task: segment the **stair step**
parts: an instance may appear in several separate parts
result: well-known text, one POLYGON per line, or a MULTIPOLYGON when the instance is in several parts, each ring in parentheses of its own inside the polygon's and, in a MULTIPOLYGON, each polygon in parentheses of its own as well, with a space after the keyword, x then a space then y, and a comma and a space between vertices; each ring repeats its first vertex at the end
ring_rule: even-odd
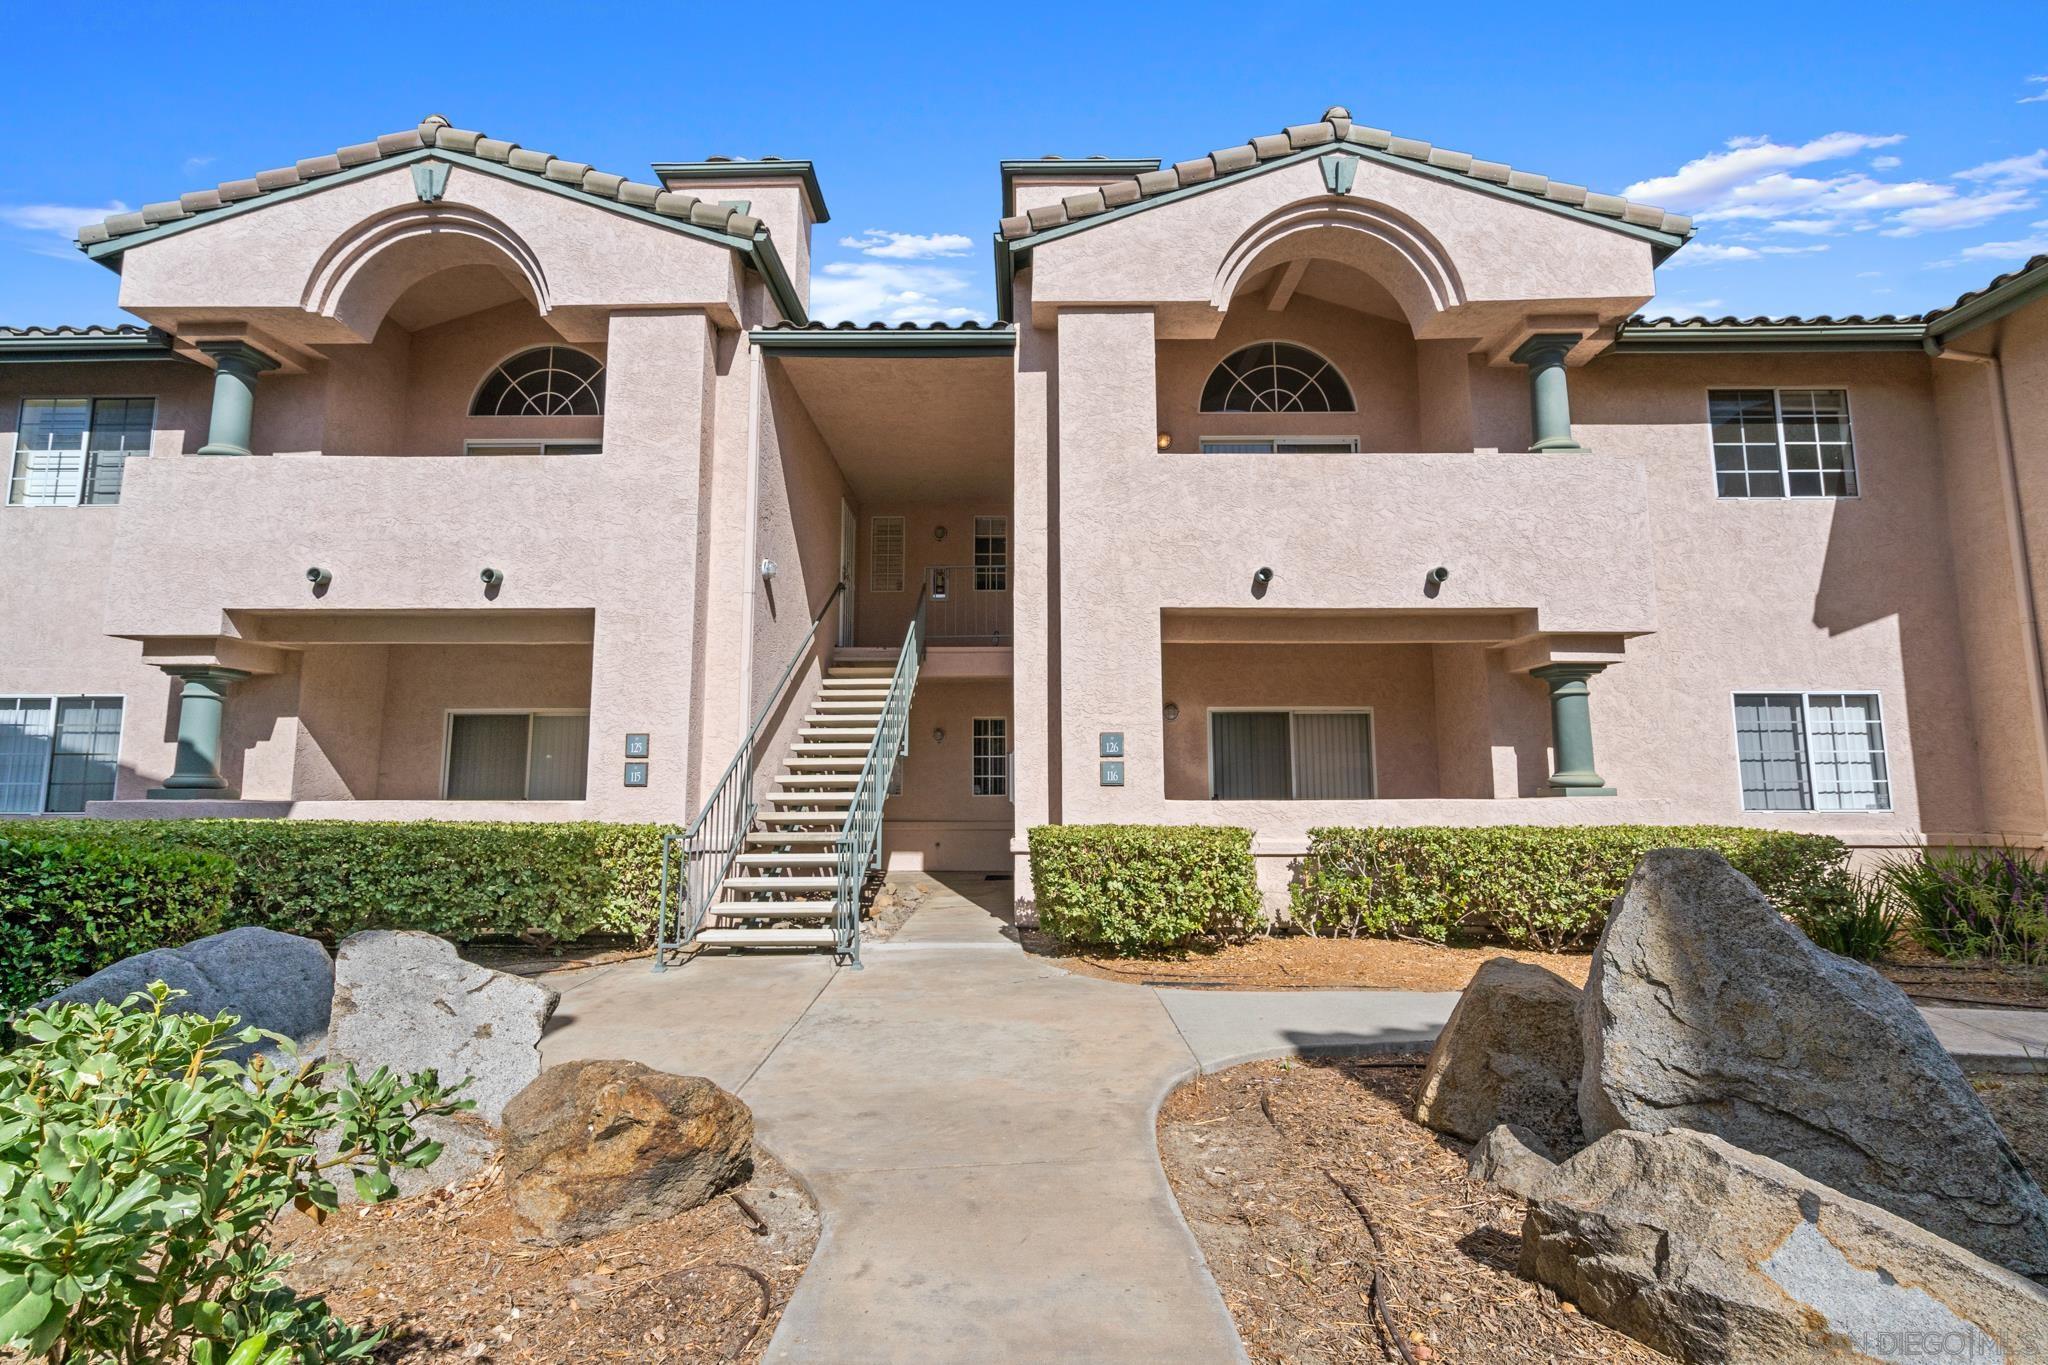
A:
POLYGON ((829 901, 807 902, 759 903, 735 902, 715 904, 707 910, 707 917, 735 920, 755 920, 767 918, 782 918, 804 920, 828 919, 834 915, 835 902, 829 901))
POLYGON ((808 946, 831 947, 836 945, 835 931, 830 928, 787 928, 769 929, 723 928, 700 930, 695 937, 695 942, 709 946, 745 947, 750 946, 808 946))
POLYGON ((772 867, 785 866, 831 866, 838 862, 838 853, 811 853, 783 852, 779 853, 742 853, 736 860, 739 865, 772 867))
POLYGON ((841 733, 872 738, 879 730, 879 717, 828 713, 809 713, 803 719, 804 727, 814 734, 818 729, 832 728, 841 733))
POLYGON ((776 806, 804 805, 839 806, 850 804, 853 793, 844 791, 782 791, 769 793, 765 799, 776 806))
POLYGON ((813 709, 820 713, 856 716, 861 715, 879 716, 885 708, 883 699, 861 700, 838 700, 821 698, 813 703, 813 709))
POLYGON ((826 742, 851 742, 871 739, 878 727, 872 723, 861 721, 849 721, 841 717, 808 717, 811 722, 798 730, 799 741, 817 739, 826 742), (822 725, 814 722, 822 721, 828 722, 822 725))
POLYGON ((865 765, 864 754, 811 756, 794 754, 785 762, 788 769, 827 772, 833 771, 858 773, 865 765))
POLYGON ((829 676, 822 680, 822 686, 835 691, 846 690, 867 691, 871 690, 886 691, 894 679, 881 676, 867 676, 837 677, 829 676))
POLYGON ((757 831, 747 835, 745 842, 749 844, 784 845, 811 844, 836 844, 841 836, 835 832, 757 831))
POLYGON ((805 786, 824 788, 849 788, 857 786, 861 779, 857 773, 844 775, 825 773, 804 773, 782 772, 775 779, 777 784, 784 787, 805 786))
POLYGON ((838 755, 851 756, 865 755, 872 747, 869 743, 823 740, 800 740, 792 751, 793 756, 814 757, 826 757, 838 755))
POLYGON ((828 810, 763 812, 756 817, 761 824, 778 826, 799 825, 809 825, 822 826, 835 831, 843 827, 847 812, 843 809, 828 810))
POLYGON ((837 877, 811 876, 767 877, 729 877, 723 884, 723 889, 730 891, 770 891, 835 890, 838 884, 837 877))
POLYGON ((886 662, 878 661, 870 663, 861 663, 833 665, 827 669, 827 678, 849 678, 881 676, 886 677, 893 675, 895 669, 894 665, 886 662))

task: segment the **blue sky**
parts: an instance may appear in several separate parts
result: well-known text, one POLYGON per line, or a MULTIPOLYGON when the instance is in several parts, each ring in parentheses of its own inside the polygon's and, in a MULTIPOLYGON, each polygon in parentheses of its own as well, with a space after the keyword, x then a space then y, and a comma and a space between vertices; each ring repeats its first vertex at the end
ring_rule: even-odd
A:
POLYGON ((999 212, 997 161, 1040 154, 1189 157, 1348 105, 1358 122, 1698 215, 1701 235, 1662 270, 1654 313, 1907 313, 1940 305, 2048 247, 2048 4, 1824 5, 1287 7, 1251 5, 477 5, 446 1, 386 6, 13 5, 8 46, 40 70, 0 102, 0 324, 118 322, 115 277, 68 246, 75 222, 328 151, 444 112, 454 123, 644 179, 648 163, 716 154, 814 159, 834 220, 819 230, 814 313, 827 318, 984 318, 993 310, 988 241, 999 212))

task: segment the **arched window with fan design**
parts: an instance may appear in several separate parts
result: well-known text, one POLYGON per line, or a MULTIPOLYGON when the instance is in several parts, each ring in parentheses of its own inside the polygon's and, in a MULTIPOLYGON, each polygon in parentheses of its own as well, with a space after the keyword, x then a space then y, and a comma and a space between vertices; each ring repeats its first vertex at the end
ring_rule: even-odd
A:
POLYGON ((1332 364, 1308 349, 1291 343, 1266 341, 1247 345, 1223 359, 1210 374, 1202 393, 1200 409, 1203 413, 1330 413, 1355 411, 1354 400, 1345 379, 1332 364))
POLYGON ((603 413, 604 365, 593 356, 571 347, 552 345, 526 349, 500 364, 479 386, 471 405, 470 416, 599 416, 603 413))

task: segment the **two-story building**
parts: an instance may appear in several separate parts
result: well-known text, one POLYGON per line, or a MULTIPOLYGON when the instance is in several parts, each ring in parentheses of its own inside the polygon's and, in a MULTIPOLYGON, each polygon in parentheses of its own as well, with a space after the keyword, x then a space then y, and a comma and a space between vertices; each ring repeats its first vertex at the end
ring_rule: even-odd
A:
POLYGON ((659 162, 643 183, 430 118, 413 128, 112 217, 80 234, 142 326, 0 333, 0 428, 12 462, 0 527, 0 812, 693 821, 711 850, 735 929, 804 922, 867 810, 895 866, 1023 872, 1023 832, 1042 822, 1230 823, 1252 827, 1270 887, 1321 823, 1725 822, 1828 830, 1861 847, 1966 840, 2040 844, 2048 827, 2048 695, 2037 605, 2048 557, 2048 259, 1921 318, 1650 320, 1636 315, 1693 227, 1676 214, 1367 127, 1338 110, 1193 160, 1005 161, 995 247, 1000 321, 987 327, 826 327, 808 320, 810 233, 828 212, 808 161, 659 162))

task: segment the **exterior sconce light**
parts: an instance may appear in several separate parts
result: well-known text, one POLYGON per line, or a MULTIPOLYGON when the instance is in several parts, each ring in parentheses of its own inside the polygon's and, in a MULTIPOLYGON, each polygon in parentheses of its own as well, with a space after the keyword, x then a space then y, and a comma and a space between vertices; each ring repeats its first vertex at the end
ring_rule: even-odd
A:
POLYGON ((760 561, 759 570, 760 577, 764 580, 772 580, 777 576, 778 568, 776 561, 764 558, 760 561))
POLYGON ((1180 714, 1180 709, 1177 704, 1168 702, 1163 709, 1164 719, 1168 722, 1176 721, 1180 714))
POLYGON ((1157 449, 1162 452, 1169 450, 1172 444, 1172 437, 1170 433, 1162 432, 1157 435, 1157 449))
POLYGON ((1275 576, 1274 572, 1270 567, 1262 566, 1255 571, 1253 578, 1254 583, 1260 587, 1264 587, 1270 584, 1275 576))
POLYGON ((310 584, 316 593, 325 590, 330 584, 332 580, 332 574, 328 569, 316 566, 308 568, 305 572, 306 581, 310 584))
POLYGON ((936 525, 933 532, 935 541, 942 542, 946 539, 948 532, 947 528, 943 525, 936 525))
POLYGON ((480 579, 487 589, 494 590, 502 586, 505 576, 503 572, 494 568, 487 567, 481 570, 480 579))
POLYGON ((1448 581, 1451 575, 1449 568, 1442 566, 1438 566, 1429 571, 1428 578, 1431 583, 1440 585, 1448 581))
POLYGON ((935 728, 932 732, 932 737, 934 744, 941 745, 944 743, 946 733, 943 728, 935 728))

